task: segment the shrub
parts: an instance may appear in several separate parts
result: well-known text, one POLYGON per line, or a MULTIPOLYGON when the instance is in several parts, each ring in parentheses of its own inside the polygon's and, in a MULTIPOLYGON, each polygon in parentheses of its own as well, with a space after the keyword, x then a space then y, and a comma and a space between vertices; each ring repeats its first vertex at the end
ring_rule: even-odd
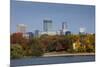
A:
POLYGON ((39 39, 35 39, 35 38, 31 40, 30 44, 30 48, 32 52, 32 56, 42 56, 44 52, 43 53, 43 49, 41 43, 37 40, 39 39))
POLYGON ((88 45, 86 48, 86 52, 95 52, 95 49, 92 45, 88 45))
POLYGON ((12 44, 11 47, 11 59, 18 58, 20 58, 24 56, 22 46, 18 44, 12 44))

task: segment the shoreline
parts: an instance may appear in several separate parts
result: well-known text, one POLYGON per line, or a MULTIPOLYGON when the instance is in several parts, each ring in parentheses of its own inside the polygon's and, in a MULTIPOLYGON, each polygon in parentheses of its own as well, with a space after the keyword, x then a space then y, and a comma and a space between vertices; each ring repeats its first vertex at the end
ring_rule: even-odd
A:
POLYGON ((33 56, 29 57, 20 58, 10 59, 12 60, 16 60, 28 58, 34 58, 32 57, 36 58, 43 57, 43 58, 52 57, 63 57, 76 56, 95 56, 95 53, 63 53, 61 54, 57 53, 59 54, 50 53, 46 53, 42 56, 38 56, 38 57, 35 56, 31 57, 33 56))
POLYGON ((46 53, 41 57, 52 57, 65 56, 88 56, 95 55, 95 53, 68 53, 64 54, 66 53, 62 54, 54 54, 46 53))

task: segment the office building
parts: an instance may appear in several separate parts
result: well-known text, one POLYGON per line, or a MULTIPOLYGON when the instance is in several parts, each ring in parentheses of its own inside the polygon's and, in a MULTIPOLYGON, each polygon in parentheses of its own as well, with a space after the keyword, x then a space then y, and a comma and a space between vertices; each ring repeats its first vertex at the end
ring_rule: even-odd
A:
POLYGON ((23 34, 23 38, 24 37, 27 39, 32 39, 34 37, 34 33, 32 32, 27 32, 23 34))
POLYGON ((80 28, 79 34, 85 34, 85 28, 80 28))
POLYGON ((67 30, 67 24, 68 23, 64 22, 62 24, 62 30, 67 30))
POLYGON ((39 37, 40 33, 40 31, 39 30, 35 30, 34 35, 35 37, 39 37))
POLYGON ((48 32, 52 31, 52 20, 48 19, 44 19, 46 20, 43 20, 43 30, 44 32, 48 32))
POLYGON ((66 35, 70 35, 72 33, 70 31, 66 31, 65 34, 66 35))
POLYGON ((61 31, 64 36, 65 34, 68 30, 67 22, 63 22, 62 25, 62 30, 61 31))
POLYGON ((18 24, 17 27, 17 32, 24 33, 26 33, 27 26, 24 24, 18 24))

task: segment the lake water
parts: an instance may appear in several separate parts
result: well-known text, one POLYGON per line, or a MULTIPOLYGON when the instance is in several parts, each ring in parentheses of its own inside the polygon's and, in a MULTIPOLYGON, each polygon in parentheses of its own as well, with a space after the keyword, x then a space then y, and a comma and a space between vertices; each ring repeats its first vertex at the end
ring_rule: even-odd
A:
POLYGON ((95 56, 93 55, 91 56, 64 56, 60 57, 62 56, 58 57, 35 57, 31 58, 17 59, 11 60, 11 65, 12 67, 17 66, 22 66, 33 65, 37 65, 50 64, 54 64, 65 63, 69 63, 82 62, 90 62, 95 61, 95 56))

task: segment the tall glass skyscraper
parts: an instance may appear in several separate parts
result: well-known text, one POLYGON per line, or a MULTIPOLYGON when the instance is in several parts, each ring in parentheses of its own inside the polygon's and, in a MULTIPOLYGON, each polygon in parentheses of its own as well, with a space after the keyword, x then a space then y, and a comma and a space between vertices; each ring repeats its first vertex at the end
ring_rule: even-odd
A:
POLYGON ((65 34, 68 30, 67 22, 63 22, 62 25, 62 32, 64 36, 65 34))
POLYGON ((52 31, 52 20, 45 19, 44 21, 43 19, 43 30, 44 32, 48 32, 52 31))
POLYGON ((67 30, 68 26, 67 27, 67 22, 63 22, 62 25, 62 30, 67 30))

